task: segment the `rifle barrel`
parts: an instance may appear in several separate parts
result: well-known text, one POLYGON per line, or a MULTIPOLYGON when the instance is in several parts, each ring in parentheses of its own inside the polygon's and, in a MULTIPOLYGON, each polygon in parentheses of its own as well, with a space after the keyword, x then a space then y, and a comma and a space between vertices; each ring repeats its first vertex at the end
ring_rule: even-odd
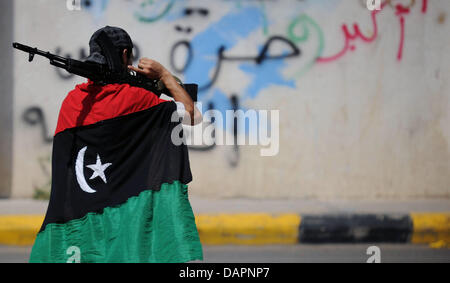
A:
POLYGON ((11 45, 15 48, 28 53, 32 56, 36 55, 34 54, 39 55, 45 57, 51 60, 56 60, 61 62, 65 64, 67 64, 67 58, 62 57, 57 55, 55 55, 49 52, 45 52, 36 48, 33 48, 29 46, 21 44, 17 42, 15 42, 11 45))
POLYGON ((37 54, 41 55, 38 53, 44 53, 36 48, 32 48, 32 47, 15 42, 13 43, 13 47, 22 51, 29 53, 37 54))

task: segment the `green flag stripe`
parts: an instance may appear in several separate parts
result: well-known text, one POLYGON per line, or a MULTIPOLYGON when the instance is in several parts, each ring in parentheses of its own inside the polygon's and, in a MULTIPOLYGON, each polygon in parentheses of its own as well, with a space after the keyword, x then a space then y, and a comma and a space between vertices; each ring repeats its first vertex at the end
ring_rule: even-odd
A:
POLYGON ((30 256, 30 262, 184 262, 203 259, 202 249, 195 223, 195 218, 188 197, 188 186, 176 180, 173 184, 164 183, 159 191, 147 190, 129 199, 123 204, 118 206, 105 208, 102 213, 90 213, 79 219, 72 220, 63 224, 48 224, 45 230, 38 234, 30 256))

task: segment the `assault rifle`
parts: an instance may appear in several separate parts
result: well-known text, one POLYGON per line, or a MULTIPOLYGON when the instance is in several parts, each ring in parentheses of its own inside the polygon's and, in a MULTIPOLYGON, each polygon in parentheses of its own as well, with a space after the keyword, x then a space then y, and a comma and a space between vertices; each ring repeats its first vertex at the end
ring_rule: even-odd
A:
MULTIPOLYGON (((165 94, 171 96, 170 93, 161 81, 155 80, 151 80, 140 74, 131 73, 123 69, 123 67, 117 65, 117 61, 112 52, 106 44, 105 48, 101 45, 103 50, 106 54, 107 63, 106 65, 90 62, 85 62, 63 57, 15 42, 12 45, 13 47, 29 54, 28 62, 32 62, 35 55, 43 56, 49 59, 51 65, 64 69, 68 72, 88 79, 102 85, 117 83, 124 83, 143 88, 152 92, 159 96, 164 93, 165 94)), ((197 101, 198 84, 183 84, 179 79, 175 77, 177 81, 187 92, 193 100, 194 102, 197 101)))

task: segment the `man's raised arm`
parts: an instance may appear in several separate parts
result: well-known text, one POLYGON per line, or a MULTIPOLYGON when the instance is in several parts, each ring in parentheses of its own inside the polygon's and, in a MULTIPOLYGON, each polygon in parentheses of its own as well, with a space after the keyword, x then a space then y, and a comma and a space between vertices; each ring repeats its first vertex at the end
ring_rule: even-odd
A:
POLYGON ((185 116, 182 121, 187 124, 194 125, 198 124, 202 121, 202 117, 200 112, 195 106, 193 101, 186 91, 178 83, 171 73, 162 65, 158 62, 154 60, 146 58, 141 58, 137 68, 131 65, 128 66, 129 69, 146 76, 150 79, 154 79, 161 80, 169 91, 175 101, 179 102, 183 104, 185 109, 185 116))

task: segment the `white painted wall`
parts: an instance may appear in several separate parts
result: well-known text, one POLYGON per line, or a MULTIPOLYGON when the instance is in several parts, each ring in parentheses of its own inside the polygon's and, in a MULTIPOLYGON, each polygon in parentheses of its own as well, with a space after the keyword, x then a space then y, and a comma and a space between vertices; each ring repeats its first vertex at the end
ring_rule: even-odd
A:
MULTIPOLYGON (((141 55, 156 59, 173 71, 170 62, 170 50, 177 41, 187 40, 192 43, 194 55, 191 64, 180 77, 204 85, 210 78, 217 60, 217 51, 222 44, 226 46, 226 56, 254 57, 271 36, 278 35, 290 40, 301 52, 301 56, 267 61, 260 65, 250 62, 225 62, 214 86, 199 95, 205 109, 209 101, 223 110, 231 107, 228 100, 235 93, 244 109, 280 110, 280 153, 273 157, 260 157, 260 147, 240 146, 238 157, 233 146, 218 146, 206 152, 191 151, 191 164, 194 175, 190 194, 217 198, 234 197, 269 198, 340 198, 349 199, 449 197, 450 193, 450 87, 450 61, 448 49, 450 45, 450 2, 446 0, 428 1, 427 11, 422 11, 423 0, 416 0, 404 18, 404 46, 401 60, 397 57, 401 38, 400 16, 395 15, 395 4, 406 4, 411 1, 393 1, 393 6, 386 6, 375 16, 378 32, 375 37, 371 13, 358 1, 339 0, 267 1, 190 1, 92 0, 89 8, 83 5, 81 11, 68 11, 64 0, 15 0, 14 8, 14 40, 53 52, 60 46, 62 55, 71 54, 78 59, 80 47, 87 50, 90 36, 97 29, 105 25, 120 26, 127 30, 139 47, 141 55), (369 43, 359 38, 349 40, 349 49, 344 53, 345 37, 341 26, 345 24, 354 33, 353 22, 358 24, 363 35, 375 38, 369 43), (205 8, 208 12, 207 16, 193 12, 190 16, 182 17, 185 8, 205 8), (341 56, 323 64, 316 61, 318 57, 325 58, 341 52, 341 56), (175 27, 192 28, 190 33, 178 32, 175 27), (139 21, 138 16, 158 19, 150 22, 139 21)), ((30 65, 25 54, 17 51, 14 55, 13 160, 12 197, 30 197, 36 188, 46 188, 50 179, 51 144, 43 141, 41 123, 34 125, 25 122, 23 116, 27 109, 38 105, 44 115, 48 129, 45 136, 53 136, 60 105, 67 92, 83 79, 76 78, 63 80, 44 58, 38 58, 30 65)), ((274 55, 292 51, 285 43, 272 44, 268 54, 274 55)), ((177 54, 177 64, 182 63, 183 51, 177 54)))

